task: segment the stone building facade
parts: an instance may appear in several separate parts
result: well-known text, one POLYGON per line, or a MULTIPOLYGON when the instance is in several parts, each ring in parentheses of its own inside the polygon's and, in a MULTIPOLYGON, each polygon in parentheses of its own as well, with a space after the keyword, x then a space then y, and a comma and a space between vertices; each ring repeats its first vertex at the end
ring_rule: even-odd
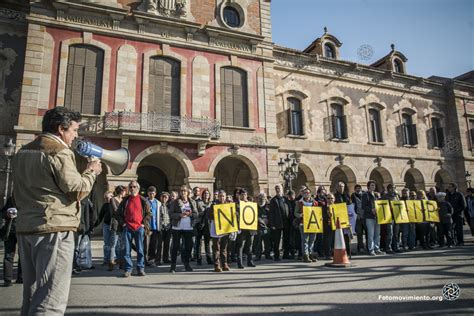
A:
POLYGON ((420 189, 435 185, 442 188, 452 180, 465 189, 465 170, 472 170, 470 127, 474 127, 474 87, 471 73, 454 79, 413 77, 406 73, 407 58, 393 47, 389 54, 372 65, 363 65, 340 60, 341 41, 326 31, 302 52, 272 44, 270 0, 122 0, 17 2, 8 0, 0 10, 1 35, 0 60, 0 86, 4 94, 0 97, 2 138, 14 137, 18 147, 31 140, 39 133, 42 115, 53 106, 64 106, 82 111, 84 119, 80 135, 109 150, 127 147, 132 155, 127 171, 118 177, 106 172, 96 184, 96 196, 108 188, 137 178, 143 187, 153 184, 160 190, 174 190, 184 183, 210 189, 222 188, 229 191, 238 186, 247 187, 252 194, 268 190, 281 181, 277 165, 281 157, 297 154, 300 164, 296 185, 307 184, 313 190, 318 185, 332 186, 341 179, 350 186, 376 179, 381 189, 389 182, 420 189))

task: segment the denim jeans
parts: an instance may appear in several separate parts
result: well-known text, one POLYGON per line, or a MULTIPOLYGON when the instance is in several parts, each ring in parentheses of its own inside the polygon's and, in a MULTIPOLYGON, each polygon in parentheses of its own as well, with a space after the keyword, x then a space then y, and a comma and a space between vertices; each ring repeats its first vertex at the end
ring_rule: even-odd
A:
POLYGON ((135 231, 133 231, 125 226, 122 235, 122 240, 124 244, 124 255, 123 253, 125 264, 125 272, 131 272, 133 264, 132 263, 131 252, 132 242, 132 238, 135 242, 137 254, 137 271, 144 271, 145 262, 144 255, 144 229, 145 228, 141 227, 135 231))
POLYGON ((302 225, 300 225, 300 231, 302 239, 302 241, 301 243, 304 255, 310 255, 312 252, 313 246, 316 239, 316 233, 304 233, 304 229, 302 225))
POLYGON ((104 224, 103 225, 103 237, 104 243, 103 248, 104 258, 104 262, 108 262, 115 261, 116 257, 115 249, 117 242, 117 235, 115 231, 111 231, 110 229, 110 225, 104 224))
POLYGON ((367 244, 368 242, 368 249, 369 253, 371 253, 379 250, 380 238, 380 225, 378 224, 376 219, 371 219, 367 218, 366 220, 366 224, 368 239, 367 244))

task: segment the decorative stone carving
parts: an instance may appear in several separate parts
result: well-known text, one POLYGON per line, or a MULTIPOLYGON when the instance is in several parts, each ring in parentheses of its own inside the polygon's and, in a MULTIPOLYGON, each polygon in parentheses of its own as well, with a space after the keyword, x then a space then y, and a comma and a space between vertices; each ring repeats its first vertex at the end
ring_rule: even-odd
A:
POLYGON ((152 13, 172 17, 184 17, 188 14, 187 4, 187 0, 145 0, 139 8, 141 10, 152 13))

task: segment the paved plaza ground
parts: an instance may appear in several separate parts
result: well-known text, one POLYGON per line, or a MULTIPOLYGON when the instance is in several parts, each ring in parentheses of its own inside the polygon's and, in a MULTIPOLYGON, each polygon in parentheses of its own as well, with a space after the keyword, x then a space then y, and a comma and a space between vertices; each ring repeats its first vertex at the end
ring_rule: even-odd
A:
MULTIPOLYGON (((211 265, 195 266, 194 273, 185 272, 181 265, 176 274, 169 274, 169 266, 146 269, 147 277, 134 276, 124 279, 120 270, 109 272, 101 263, 101 240, 93 241, 96 269, 85 271, 73 277, 67 315, 116 314, 132 315, 145 314, 271 314, 277 313, 334 315, 339 314, 355 315, 366 314, 411 314, 428 315, 439 314, 474 315, 474 239, 468 236, 466 246, 449 249, 445 248, 428 251, 423 250, 394 255, 368 256, 352 256, 354 267, 345 269, 324 268, 325 261, 309 264, 297 261, 259 261, 256 268, 235 269, 225 273, 213 273, 211 265), (414 301, 402 302, 382 300, 382 296, 441 296, 443 285, 452 282, 458 284, 461 290, 460 298, 455 301, 414 301)), ((21 286, 15 285, 9 288, 0 287, 0 315, 18 315, 21 302, 21 286)))

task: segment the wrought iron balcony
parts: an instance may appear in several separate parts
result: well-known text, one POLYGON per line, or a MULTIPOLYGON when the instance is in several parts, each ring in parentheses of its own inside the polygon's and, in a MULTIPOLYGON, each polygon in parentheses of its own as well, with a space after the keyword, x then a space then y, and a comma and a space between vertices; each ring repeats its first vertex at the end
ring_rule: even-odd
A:
POLYGON ((154 133, 173 134, 208 137, 216 139, 220 137, 220 122, 212 119, 202 118, 196 118, 165 115, 153 112, 147 113, 121 112, 108 112, 103 116, 84 116, 81 125, 81 132, 86 133, 100 134, 110 131, 120 131, 133 132, 154 133))

